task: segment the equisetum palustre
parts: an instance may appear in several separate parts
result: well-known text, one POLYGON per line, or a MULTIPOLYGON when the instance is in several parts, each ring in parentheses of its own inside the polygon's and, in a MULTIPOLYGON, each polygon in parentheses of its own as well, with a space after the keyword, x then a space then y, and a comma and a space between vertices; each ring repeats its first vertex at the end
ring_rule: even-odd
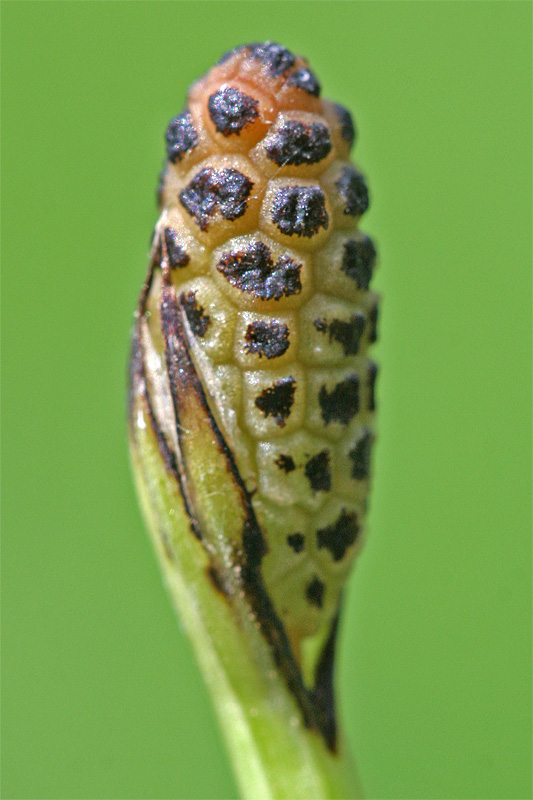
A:
POLYGON ((319 732, 331 750, 335 750, 336 730, 332 685, 334 644, 343 587, 361 545, 369 485, 377 368, 366 352, 376 338, 378 296, 368 289, 376 259, 374 243, 357 225, 369 202, 364 176, 348 160, 356 136, 351 115, 344 107, 320 98, 320 84, 304 59, 271 42, 236 47, 190 88, 186 108, 171 121, 166 132, 167 158, 158 191, 161 214, 154 233, 148 273, 139 302, 133 337, 130 408, 134 444, 138 426, 151 426, 168 472, 178 484, 189 535, 199 538, 208 556, 211 577, 229 601, 238 594, 249 606, 300 709, 305 724, 319 732), (208 441, 218 455, 197 467, 194 453, 208 441), (216 496, 230 480, 232 488, 226 499, 216 496), (216 525, 213 519, 213 496, 218 504, 216 525))

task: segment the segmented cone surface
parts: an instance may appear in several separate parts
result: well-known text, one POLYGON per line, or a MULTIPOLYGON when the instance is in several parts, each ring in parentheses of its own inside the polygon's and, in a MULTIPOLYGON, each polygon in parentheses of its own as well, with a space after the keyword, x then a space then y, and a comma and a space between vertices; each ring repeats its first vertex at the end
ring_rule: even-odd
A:
MULTIPOLYGON (((140 307, 151 341, 145 358, 153 393, 165 387, 151 403, 166 446, 180 471, 179 404, 172 396, 188 369, 193 369, 203 388, 207 405, 253 509, 262 536, 254 580, 258 579, 287 638, 305 684, 312 691, 326 648, 330 648, 343 585, 361 543, 369 484, 377 367, 367 356, 368 346, 376 340, 377 296, 368 289, 377 253, 370 238, 357 228, 369 203, 365 177, 348 160, 356 135, 349 111, 320 97, 320 85, 305 60, 270 42, 235 48, 190 89, 186 108, 169 124, 166 135, 168 159, 158 188, 161 211, 152 246, 152 268, 140 307), (182 333, 168 332, 179 309, 182 333)), ((242 555, 242 541, 227 550, 227 565, 242 555)), ((206 546, 214 551, 219 545, 207 537, 206 546)), ((194 501, 188 509, 195 518, 194 501)))

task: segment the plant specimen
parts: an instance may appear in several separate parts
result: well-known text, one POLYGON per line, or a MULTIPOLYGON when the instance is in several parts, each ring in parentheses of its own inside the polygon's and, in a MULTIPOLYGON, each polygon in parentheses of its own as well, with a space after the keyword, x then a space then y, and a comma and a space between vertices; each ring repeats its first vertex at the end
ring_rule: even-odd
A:
POLYGON ((374 244, 357 226, 369 203, 365 177, 347 160, 356 135, 349 111, 320 97, 320 84, 305 60, 272 41, 236 47, 190 89, 187 107, 170 122, 166 134, 168 159, 158 189, 161 214, 154 233, 148 273, 140 297, 133 334, 129 407, 132 456, 139 494, 170 593, 187 630, 216 706, 243 795, 250 798, 325 798, 357 796, 356 781, 336 716, 333 681, 335 645, 343 587, 361 544, 369 484, 377 368, 366 352, 376 338, 378 298, 369 288, 376 256, 374 244))

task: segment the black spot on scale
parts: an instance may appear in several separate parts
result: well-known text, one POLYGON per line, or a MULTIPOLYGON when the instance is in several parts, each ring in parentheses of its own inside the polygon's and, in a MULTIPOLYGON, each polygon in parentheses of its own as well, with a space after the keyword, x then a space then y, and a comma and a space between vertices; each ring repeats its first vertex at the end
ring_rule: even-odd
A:
POLYGON ((350 148, 352 147, 356 136, 356 131, 352 117, 348 109, 339 104, 335 104, 335 109, 340 125, 340 130, 342 138, 347 142, 350 148))
POLYGON ((233 286, 263 300, 278 300, 282 297, 299 294, 302 288, 300 278, 301 265, 286 255, 279 256, 277 263, 273 261, 271 251, 265 243, 260 241, 254 241, 242 250, 232 251, 223 254, 220 259, 217 268, 233 286))
MULTIPOLYGON (((280 454, 277 458, 274 463, 282 470, 287 474, 295 470, 296 466, 293 458, 289 455, 280 454)), ((295 535, 300 535, 299 533, 295 535)))
POLYGON ((329 340, 338 342, 342 347, 345 356, 354 355, 358 352, 360 342, 365 326, 365 318, 363 314, 358 313, 351 316, 349 321, 334 319, 328 324, 326 320, 322 319, 315 320, 313 324, 317 331, 325 334, 329 329, 329 340))
POLYGON ((279 380, 270 387, 266 388, 255 400, 255 404, 260 411, 267 417, 272 416, 274 420, 279 427, 284 427, 286 424, 286 420, 290 415, 292 406, 294 402, 294 398, 296 386, 296 380, 292 377, 287 377, 279 380))
POLYGON ((295 57, 289 50, 274 42, 270 41, 262 43, 254 43, 248 46, 251 50, 251 55, 265 65, 268 69, 269 74, 274 78, 287 73, 295 64, 295 57))
POLYGON ((269 74, 273 77, 277 77, 288 72, 294 65, 296 60, 294 55, 287 49, 275 42, 267 41, 262 43, 253 43, 245 45, 240 45, 227 52, 219 59, 218 63, 221 64, 225 62, 235 55, 243 51, 247 51, 251 57, 255 58, 265 65, 268 69, 269 74))
POLYGON ((204 167, 179 194, 180 203, 195 220, 202 231, 206 231, 210 220, 218 210, 225 219, 232 221, 243 215, 247 207, 247 201, 253 186, 253 182, 241 172, 232 168, 226 168, 218 170, 212 167, 204 167))
POLYGON ((331 150, 332 146, 328 129, 325 125, 318 123, 306 124, 296 120, 286 120, 279 128, 268 137, 265 149, 269 158, 279 166, 291 165, 298 166, 304 164, 314 164, 325 158, 331 150))
POLYGON ((239 135, 242 129, 255 120, 258 115, 258 100, 232 87, 226 86, 211 94, 208 100, 208 108, 209 114, 217 130, 226 137, 235 134, 239 135))
POLYGON ((358 313, 351 316, 349 321, 334 319, 329 325, 329 335, 330 341, 337 341, 342 347, 345 355, 355 355, 358 351, 361 338, 365 325, 365 319, 364 315, 358 313))
POLYGON ((305 67, 301 67, 292 72, 287 81, 287 86, 293 86, 300 89, 317 98, 320 96, 321 88, 320 83, 312 71, 305 67))
POLYGON ((185 109, 169 123, 165 134, 167 154, 170 161, 174 163, 181 160, 186 153, 194 148, 198 143, 198 134, 189 111, 185 109))
POLYGON ((323 384, 318 395, 318 400, 321 408, 321 412, 323 420, 326 425, 333 421, 337 421, 346 426, 359 410, 359 381, 358 376, 354 374, 349 376, 337 384, 330 393, 323 384))
POLYGON ((289 330, 287 324, 274 320, 270 322, 262 320, 258 320, 249 324, 246 331, 244 348, 247 353, 256 354, 261 358, 263 355, 269 360, 283 355, 287 350, 289 346, 289 330))
POLYGON ((190 262, 190 258, 184 248, 179 244, 177 232, 171 228, 166 228, 163 235, 169 262, 170 269, 183 268, 190 262))
POLYGON ((193 333, 197 336, 201 338, 205 335, 207 329, 210 324, 210 316, 206 315, 202 306, 198 304, 196 297, 196 292, 192 291, 180 294, 180 302, 184 309, 190 326, 193 333))
POLYGON ((306 597, 309 603, 319 608, 322 608, 325 589, 324 584, 316 575, 306 588, 306 597))
POLYGON ((378 372, 378 367, 376 363, 369 360, 368 373, 368 386, 369 390, 368 405, 368 410, 374 411, 376 407, 375 396, 375 385, 378 372))
POLYGON ((304 549, 305 543, 305 539, 302 533, 295 533, 287 535, 287 543, 296 553, 300 553, 304 549))
POLYGON ((334 561, 340 561, 344 556, 348 547, 355 543, 360 530, 355 512, 348 512, 343 508, 337 520, 333 524, 322 529, 317 530, 317 544, 318 548, 327 548, 331 553, 334 561))
POLYGON ((341 270, 350 278, 355 281, 359 289, 368 289, 376 259, 376 250, 373 241, 367 235, 363 235, 358 239, 349 239, 344 243, 341 270))
POLYGON ((370 461, 373 436, 371 430, 365 429, 353 448, 348 453, 349 457, 352 462, 351 477, 356 480, 364 480, 369 477, 370 471, 370 461))
POLYGON ((293 186, 284 186, 278 189, 272 207, 271 216, 272 220, 283 234, 310 237, 314 235, 322 228, 327 229, 329 225, 329 219, 326 207, 325 195, 319 186, 297 185, 293 186))
POLYGON ((323 491, 329 491, 331 487, 330 454, 327 449, 318 453, 307 461, 304 472, 310 484, 311 488, 314 492, 323 491))
POLYGON ((342 169, 341 175, 335 183, 335 186, 344 202, 344 207, 343 214, 352 216, 360 216, 368 209, 369 203, 369 199, 368 190, 363 175, 357 170, 351 166, 347 166, 342 169))

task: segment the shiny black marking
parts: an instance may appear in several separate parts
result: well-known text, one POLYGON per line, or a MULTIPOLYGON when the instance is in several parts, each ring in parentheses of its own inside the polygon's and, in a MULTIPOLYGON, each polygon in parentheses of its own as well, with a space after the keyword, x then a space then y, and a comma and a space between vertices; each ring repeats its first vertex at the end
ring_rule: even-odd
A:
POLYGON ((345 356, 354 355, 358 352, 360 342, 365 326, 365 316, 359 313, 356 313, 350 317, 349 321, 334 319, 328 324, 326 320, 322 319, 315 320, 313 324, 317 331, 324 333, 329 330, 329 340, 338 342, 342 346, 345 356))
POLYGON ((266 388, 255 400, 255 404, 264 415, 265 417, 272 416, 279 427, 284 427, 286 424, 286 420, 290 415, 292 406, 294 402, 294 398, 296 386, 296 380, 292 377, 287 377, 279 380, 270 387, 266 388))
POLYGON ((211 94, 208 100, 208 108, 209 114, 217 130, 226 137, 235 134, 239 135, 242 129, 255 120, 258 115, 258 100, 232 87, 224 86, 215 93, 211 94))
POLYGON ((287 85, 296 87, 317 98, 320 96, 321 88, 320 83, 312 71, 305 67, 301 67, 292 72, 287 81, 287 85))
POLYGON ((370 343, 375 343, 378 337, 377 334, 377 328, 379 309, 377 300, 372 307, 369 312, 369 332, 368 337, 370 343))
POLYGON ((271 252, 267 245, 260 241, 253 241, 244 250, 226 252, 222 255, 216 268, 223 274, 232 285, 263 300, 273 299, 278 301, 281 297, 299 294, 302 288, 300 278, 301 265, 286 255, 281 255, 274 264, 271 252))
POLYGON ((320 123, 307 124, 296 120, 285 120, 279 128, 271 133, 265 145, 268 158, 279 166, 291 165, 298 166, 304 164, 314 164, 321 161, 330 153, 332 147, 328 128, 320 123))
POLYGON ((249 324, 246 331, 244 348, 247 353, 253 354, 257 354, 260 359, 263 355, 269 360, 283 355, 287 350, 289 346, 289 330, 287 324, 274 320, 270 322, 262 320, 257 320, 249 324))
POLYGON ((284 186, 279 188, 273 201, 271 215, 272 220, 283 234, 311 237, 319 231, 321 227, 327 229, 329 225, 329 219, 326 207, 325 195, 319 186, 297 185, 293 186, 284 186))
POLYGON ((292 549, 297 553, 300 553, 304 548, 305 544, 305 540, 304 536, 300 533, 295 533, 287 536, 287 542, 292 549))
POLYGON ((164 231, 164 237, 169 263, 170 269, 183 268, 190 262, 190 257, 178 241, 178 234, 173 228, 166 228, 164 231))
POLYGON ((331 488, 330 452, 326 449, 311 457, 306 463, 304 472, 310 484, 311 488, 314 492, 323 491, 329 491, 331 488))
POLYGON ((309 603, 319 608, 322 608, 325 589, 324 584, 316 575, 306 588, 306 597, 309 603))
POLYGON ((172 119, 167 128, 165 136, 166 142, 166 147, 169 160, 174 163, 180 161, 187 152, 195 148, 198 143, 198 133, 193 123, 191 113, 186 109, 173 119, 172 119))
POLYGON ((274 42, 267 41, 263 43, 254 43, 250 45, 252 56, 268 67, 269 74, 274 78, 287 73, 295 64, 295 57, 289 50, 274 42))
POLYGON ((368 369, 368 385, 369 391, 368 406, 368 410, 374 411, 376 407, 375 396, 375 385, 378 372, 378 367, 374 362, 370 361, 368 369))
POLYGON ((323 420, 326 425, 333 421, 337 421, 346 426, 359 410, 359 380, 357 375, 351 375, 338 383, 330 393, 323 384, 319 392, 318 397, 323 420))
POLYGON ((260 43, 253 43, 246 45, 239 45, 229 51, 225 52, 218 62, 220 64, 225 63, 228 59, 244 50, 265 65, 272 77, 277 77, 288 72, 295 64, 295 56, 288 50, 280 45, 270 41, 260 43))
POLYGON ((363 175, 357 170, 351 166, 347 166, 342 169, 340 177, 335 182, 335 186, 344 202, 343 214, 357 217, 361 215, 368 209, 369 203, 369 199, 368 190, 363 175))
POLYGON ((348 455, 352 462, 351 477, 356 480, 363 480, 368 478, 370 473, 370 465, 371 451, 373 436, 371 430, 365 429, 353 448, 349 451, 348 455))
POLYGON ((218 170, 212 167, 204 167, 190 182, 187 187, 180 192, 179 198, 181 203, 187 211, 195 220, 203 232, 207 230, 209 221, 218 209, 224 219, 232 221, 243 215, 247 207, 247 201, 254 183, 241 172, 232 168, 226 168, 218 170))
POLYGON ((277 458, 274 463, 287 474, 295 470, 296 466, 293 458, 289 455, 280 454, 277 458))
POLYGON ((352 117, 348 109, 339 104, 335 104, 335 109, 340 125, 340 130, 342 138, 347 142, 350 148, 352 147, 356 136, 356 131, 352 117))
POLYGON ((348 547, 352 545, 356 540, 360 530, 355 512, 348 512, 343 508, 336 522, 322 529, 317 530, 317 546, 320 548, 327 548, 331 553, 334 561, 340 561, 344 556, 348 547))
POLYGON ((349 239, 344 243, 341 270, 350 278, 355 281, 359 289, 368 289, 376 259, 376 249, 370 237, 363 235, 358 239, 349 239))
POLYGON ((202 306, 197 303, 195 290, 190 292, 181 294, 180 301, 184 309, 190 326, 193 333, 197 336, 201 338, 205 335, 206 331, 210 324, 210 316, 206 315, 202 306))

